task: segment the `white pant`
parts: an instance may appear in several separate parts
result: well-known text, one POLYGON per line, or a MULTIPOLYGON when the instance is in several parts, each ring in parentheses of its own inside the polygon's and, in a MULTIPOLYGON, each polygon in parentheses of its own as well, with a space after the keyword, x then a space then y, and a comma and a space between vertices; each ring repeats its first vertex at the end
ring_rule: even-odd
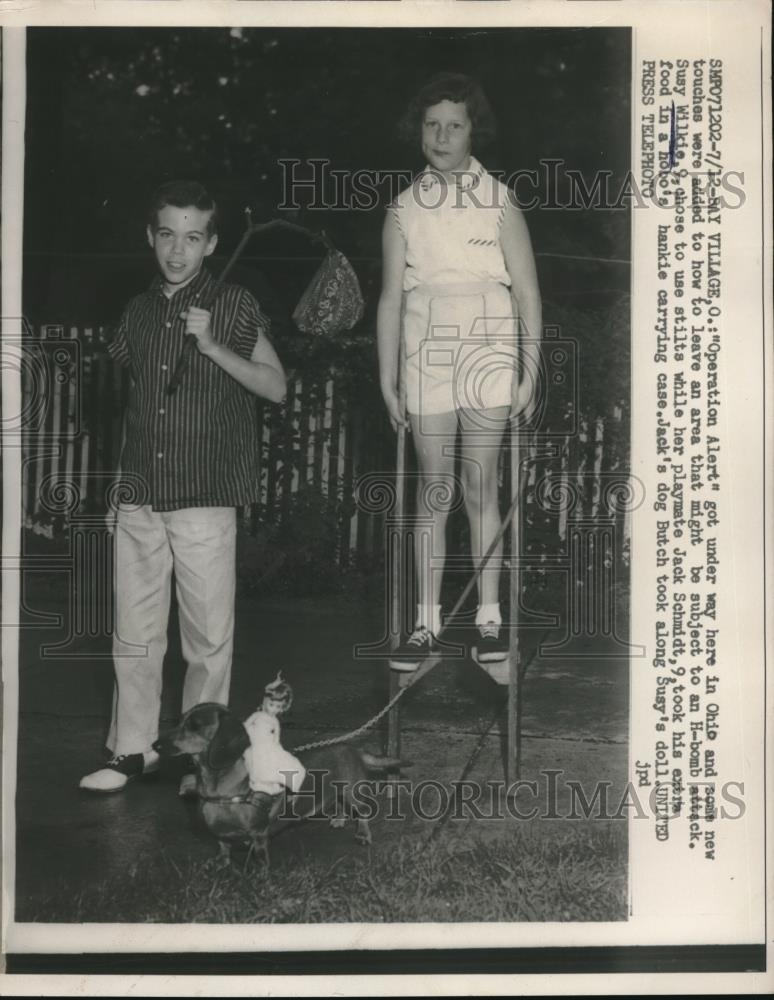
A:
POLYGON ((174 568, 179 612, 182 651, 188 666, 184 683, 182 711, 202 701, 228 703, 233 645, 235 588, 236 512, 234 507, 191 508, 168 512, 154 512, 150 506, 120 507, 115 528, 115 576, 116 614, 113 651, 116 678, 111 725, 107 741, 108 749, 117 754, 147 752, 158 735, 162 685, 162 666, 166 649, 172 574, 174 568))

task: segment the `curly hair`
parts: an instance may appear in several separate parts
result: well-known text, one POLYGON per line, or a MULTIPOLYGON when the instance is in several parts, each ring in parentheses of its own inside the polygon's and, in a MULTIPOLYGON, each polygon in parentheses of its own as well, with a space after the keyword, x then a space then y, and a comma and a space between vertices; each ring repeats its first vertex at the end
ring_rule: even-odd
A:
POLYGON ((405 142, 414 143, 419 140, 424 116, 426 109, 446 100, 456 103, 464 103, 472 125, 472 144, 474 149, 481 149, 493 141, 497 131, 496 121, 490 105, 479 83, 464 74, 445 72, 437 75, 427 82, 412 99, 398 126, 399 135, 405 142))

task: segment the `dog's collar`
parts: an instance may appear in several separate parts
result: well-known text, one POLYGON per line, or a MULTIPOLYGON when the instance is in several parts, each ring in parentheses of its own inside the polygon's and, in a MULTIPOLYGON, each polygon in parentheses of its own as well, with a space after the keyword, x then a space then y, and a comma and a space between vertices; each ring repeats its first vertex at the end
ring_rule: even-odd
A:
POLYGON ((234 804, 248 804, 257 807, 269 806, 277 797, 261 791, 250 791, 241 795, 227 796, 219 796, 199 794, 200 801, 205 802, 227 803, 234 804))
POLYGON ((205 795, 199 792, 198 795, 199 799, 204 802, 231 803, 243 803, 248 801, 249 795, 246 794, 231 796, 205 795))

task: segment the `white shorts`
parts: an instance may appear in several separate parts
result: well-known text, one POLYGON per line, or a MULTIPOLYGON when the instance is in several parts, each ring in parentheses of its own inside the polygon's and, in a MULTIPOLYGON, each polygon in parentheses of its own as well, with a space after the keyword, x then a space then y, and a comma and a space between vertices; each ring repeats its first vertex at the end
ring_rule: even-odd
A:
POLYGON ((428 415, 449 412, 461 409, 482 410, 511 404, 513 375, 517 356, 517 325, 514 318, 510 290, 499 282, 443 285, 420 285, 406 293, 404 306, 405 370, 407 409, 410 414, 428 415))

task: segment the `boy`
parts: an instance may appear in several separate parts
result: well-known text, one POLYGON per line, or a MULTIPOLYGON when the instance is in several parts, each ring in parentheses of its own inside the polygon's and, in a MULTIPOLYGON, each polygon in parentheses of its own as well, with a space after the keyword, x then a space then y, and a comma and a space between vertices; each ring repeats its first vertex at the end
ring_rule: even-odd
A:
MULTIPOLYGON (((130 368, 133 382, 127 409, 119 504, 115 529, 115 575, 116 613, 113 649, 116 683, 107 746, 112 755, 106 765, 82 778, 80 788, 101 793, 121 791, 130 780, 158 769, 158 756, 151 748, 157 736, 173 568, 179 607, 182 650, 187 663, 182 711, 202 701, 228 703, 234 627, 236 507, 256 499, 254 474, 259 447, 252 394, 280 403, 286 390, 283 368, 266 336, 268 324, 252 294, 237 285, 223 285, 214 302, 209 302, 214 282, 203 263, 216 247, 216 204, 200 184, 186 181, 167 183, 155 192, 146 233, 160 272, 148 290, 130 301, 109 349, 114 358, 130 368), (187 334, 196 338, 196 347, 175 394, 166 391, 187 334)), ((190 790, 184 777, 181 795, 190 790)))

